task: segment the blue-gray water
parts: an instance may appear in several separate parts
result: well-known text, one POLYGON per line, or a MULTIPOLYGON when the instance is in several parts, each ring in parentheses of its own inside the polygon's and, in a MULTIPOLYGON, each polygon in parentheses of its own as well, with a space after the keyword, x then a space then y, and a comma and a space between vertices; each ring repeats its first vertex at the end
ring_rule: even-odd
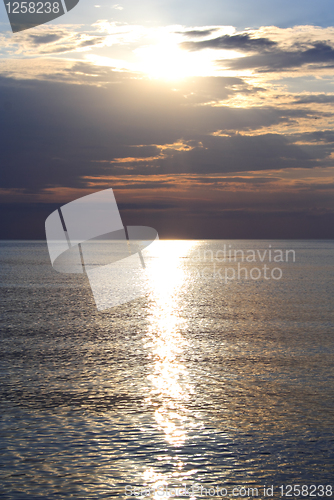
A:
MULTIPOLYGON (((334 307, 334 241, 162 241, 161 266, 164 272, 152 282, 151 293, 143 298, 104 312, 97 312, 86 275, 60 275, 51 268, 45 242, 0 242, 1 286, 1 499, 67 499, 134 498, 125 487, 191 484, 226 487, 230 498, 242 498, 230 493, 235 486, 258 487, 261 499, 264 484, 275 486, 274 496, 280 498, 280 485, 334 485, 334 307), (279 267, 283 274, 281 279, 247 279, 222 280, 216 270, 237 265, 220 262, 224 245, 228 248, 249 250, 288 249, 295 249, 295 262, 266 262, 269 268, 279 267)), ((264 266, 257 257, 256 263, 242 263, 249 269, 264 266)), ((163 498, 152 491, 146 498, 163 498)))

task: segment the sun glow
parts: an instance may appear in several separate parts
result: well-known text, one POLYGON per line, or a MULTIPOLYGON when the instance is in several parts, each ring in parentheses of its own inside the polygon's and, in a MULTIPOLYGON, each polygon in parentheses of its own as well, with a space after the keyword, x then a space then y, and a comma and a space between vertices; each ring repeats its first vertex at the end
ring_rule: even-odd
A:
MULTIPOLYGON (((104 43, 104 47, 110 47, 109 55, 92 53, 84 55, 86 60, 98 66, 108 66, 117 71, 129 71, 134 73, 146 75, 150 78, 166 80, 178 80, 190 77, 222 76, 232 72, 216 61, 227 60, 244 56, 235 50, 218 49, 209 47, 199 50, 188 49, 183 43, 191 41, 191 37, 187 36, 188 31, 182 26, 170 26, 150 28, 128 25, 121 26, 115 23, 101 22, 94 24, 101 33, 108 33, 104 43)), ((234 28, 227 26, 210 26, 209 31, 215 29, 215 37, 234 33, 234 28)), ((202 35, 201 41, 206 40, 206 35, 202 35)))
POLYGON ((195 52, 191 53, 181 49, 175 41, 166 40, 155 45, 144 46, 135 50, 135 53, 138 58, 138 69, 152 77, 157 78, 171 80, 175 80, 193 76, 207 76, 214 73, 214 65, 212 60, 205 51, 201 52, 195 52))

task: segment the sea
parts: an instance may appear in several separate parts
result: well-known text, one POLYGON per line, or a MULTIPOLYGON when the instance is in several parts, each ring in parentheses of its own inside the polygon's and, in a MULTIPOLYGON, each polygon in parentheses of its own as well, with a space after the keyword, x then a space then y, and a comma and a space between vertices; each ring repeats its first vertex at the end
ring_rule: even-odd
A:
POLYGON ((149 288, 144 295, 121 305, 98 311, 86 274, 61 274, 52 268, 45 241, 0 241, 1 309, 1 381, 0 498, 11 500, 51 499, 212 498, 334 498, 334 240, 161 240, 149 278, 149 288))

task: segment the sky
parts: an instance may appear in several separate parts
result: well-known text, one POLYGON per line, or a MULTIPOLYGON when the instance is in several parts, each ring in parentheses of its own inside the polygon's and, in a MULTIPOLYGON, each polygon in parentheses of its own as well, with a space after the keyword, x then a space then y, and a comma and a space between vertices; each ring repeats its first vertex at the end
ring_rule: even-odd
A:
POLYGON ((118 3, 80 0, 79 4, 67 14, 47 24, 12 34, 3 3, 0 10, 0 239, 44 239, 44 220, 56 208, 81 196, 113 187, 124 225, 150 225, 164 238, 334 238, 334 9, 331 1, 215 1, 122 0, 118 3))

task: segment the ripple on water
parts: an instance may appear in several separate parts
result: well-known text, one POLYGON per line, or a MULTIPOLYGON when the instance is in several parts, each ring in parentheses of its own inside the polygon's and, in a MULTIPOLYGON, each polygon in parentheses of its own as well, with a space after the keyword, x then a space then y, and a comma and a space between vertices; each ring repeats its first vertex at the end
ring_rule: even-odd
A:
MULTIPOLYGON (((86 278, 55 274, 49 265, 44 242, 8 242, 0 246, 2 310, 1 365, 1 479, 4 498, 126 498, 125 485, 151 486, 199 483, 203 486, 218 485, 231 489, 238 484, 261 488, 264 484, 331 483, 334 467, 333 398, 333 280, 328 271, 333 264, 333 242, 294 242, 298 258, 296 265, 284 268, 285 279, 280 282, 223 282, 194 277, 194 261, 190 257, 195 250, 218 250, 223 242, 164 242, 162 253, 164 265, 156 268, 151 277, 151 293, 146 297, 104 313, 97 313, 86 278)), ((268 242, 244 242, 237 243, 245 247, 268 246, 268 242)), ((275 242, 277 246, 291 247, 291 242, 275 242)))

